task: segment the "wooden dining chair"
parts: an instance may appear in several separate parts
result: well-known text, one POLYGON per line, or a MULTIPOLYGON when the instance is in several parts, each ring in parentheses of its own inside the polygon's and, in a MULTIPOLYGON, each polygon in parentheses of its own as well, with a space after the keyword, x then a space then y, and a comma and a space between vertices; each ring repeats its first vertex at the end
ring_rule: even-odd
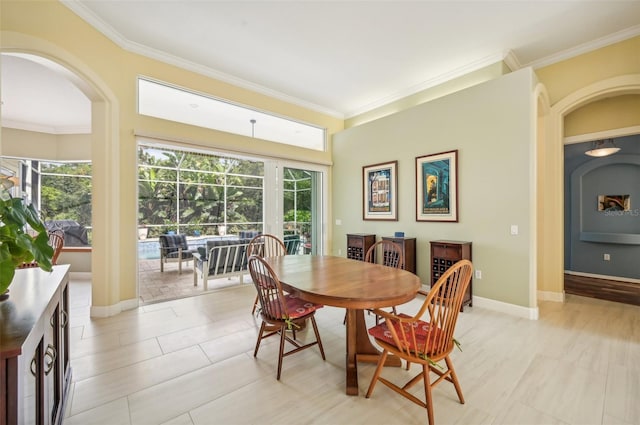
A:
POLYGON ((260 313, 262 320, 253 356, 256 357, 262 340, 274 335, 280 335, 279 354, 277 372, 277 379, 280 380, 283 358, 313 346, 318 345, 323 360, 326 360, 320 336, 315 319, 315 311, 323 306, 298 298, 293 295, 284 293, 281 283, 276 274, 263 257, 252 255, 249 259, 248 265, 251 276, 257 291, 260 304, 260 313), (305 325, 307 319, 311 322, 315 335, 315 341, 304 343, 297 341, 294 332, 293 337, 287 336, 287 330, 294 330, 305 325), (285 341, 293 345, 293 348, 285 352, 285 341))
MULTIPOLYGON (((287 250, 284 242, 275 235, 267 234, 261 234, 254 237, 249 243, 247 247, 247 257, 254 255, 265 257, 282 256, 287 255, 287 250)), ((254 302, 252 310, 252 314, 256 314, 255 313, 259 300, 257 295, 254 302)))
POLYGON ((374 309, 375 313, 386 319, 382 323, 369 329, 369 333, 382 349, 382 353, 365 397, 370 398, 378 381, 417 404, 426 408, 429 424, 434 425, 432 389, 443 381, 447 381, 453 384, 461 404, 465 402, 453 364, 449 356, 457 342, 454 338, 454 331, 465 291, 471 279, 473 270, 471 262, 467 260, 460 260, 445 272, 432 287, 428 293, 421 308, 415 316, 392 314, 379 309, 374 309), (413 363, 421 365, 421 371, 401 387, 380 376, 389 353, 405 360, 408 366, 413 363), (412 386, 423 381, 425 390, 425 402, 408 391, 412 386), (431 373, 436 374, 436 379, 431 381, 431 373), (425 320, 421 319, 426 312, 429 317, 425 320), (444 359, 445 367, 439 363, 444 359))
POLYGON ((389 267, 398 268, 404 268, 404 261, 402 247, 397 243, 390 240, 381 239, 370 246, 365 255, 364 261, 372 263, 378 263, 389 267))
MULTIPOLYGON (((390 240, 381 239, 370 246, 365 255, 364 261, 372 263, 378 263, 390 267, 402 269, 404 266, 403 249, 399 244, 390 240)), ((380 316, 376 316, 376 325, 379 324, 380 316)), ((393 314, 396 314, 396 308, 392 307, 393 314)))

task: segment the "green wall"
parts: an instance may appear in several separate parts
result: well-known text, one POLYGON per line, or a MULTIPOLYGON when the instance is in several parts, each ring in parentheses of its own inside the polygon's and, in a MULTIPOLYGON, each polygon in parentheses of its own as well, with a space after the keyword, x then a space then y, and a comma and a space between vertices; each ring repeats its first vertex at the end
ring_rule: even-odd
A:
POLYGON ((429 280, 429 241, 439 239, 472 241, 474 267, 482 271, 482 280, 474 279, 474 296, 524 307, 535 307, 535 300, 531 299, 533 256, 532 179, 535 120, 533 89, 536 79, 531 69, 527 68, 368 123, 339 132, 333 137, 333 255, 346 255, 346 233, 374 233, 379 237, 392 235, 396 231, 404 231, 406 237, 417 237, 417 272, 424 284, 429 280), (458 167, 459 223, 417 222, 415 218, 415 158, 419 156, 458 149, 458 167), (398 222, 366 221, 362 220, 362 166, 398 160, 398 222), (519 235, 511 236, 509 227, 514 224, 519 225, 519 235))

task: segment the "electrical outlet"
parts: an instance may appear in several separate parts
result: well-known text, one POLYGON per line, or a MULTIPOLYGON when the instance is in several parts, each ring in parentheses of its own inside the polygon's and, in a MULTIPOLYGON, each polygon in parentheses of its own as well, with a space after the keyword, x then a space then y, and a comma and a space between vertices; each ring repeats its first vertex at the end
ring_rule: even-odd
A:
POLYGON ((482 271, 480 270, 475 270, 475 278, 478 279, 482 279, 482 271))
POLYGON ((610 261, 610 254, 606 253, 605 253, 603 257, 604 261, 610 261))
POLYGON ((342 249, 338 249, 338 255, 342 255, 342 249))
POLYGON ((519 232, 518 225, 511 225, 510 228, 510 234, 513 235, 518 235, 519 232))

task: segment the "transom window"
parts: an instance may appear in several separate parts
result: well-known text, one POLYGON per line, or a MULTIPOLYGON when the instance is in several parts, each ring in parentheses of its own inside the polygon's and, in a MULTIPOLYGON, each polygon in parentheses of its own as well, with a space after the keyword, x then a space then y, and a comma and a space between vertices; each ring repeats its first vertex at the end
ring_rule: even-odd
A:
POLYGON ((139 77, 138 82, 138 110, 140 114, 226 132, 315 150, 324 151, 326 147, 325 138, 326 130, 318 127, 253 109, 227 101, 200 94, 163 83, 153 81, 139 77))

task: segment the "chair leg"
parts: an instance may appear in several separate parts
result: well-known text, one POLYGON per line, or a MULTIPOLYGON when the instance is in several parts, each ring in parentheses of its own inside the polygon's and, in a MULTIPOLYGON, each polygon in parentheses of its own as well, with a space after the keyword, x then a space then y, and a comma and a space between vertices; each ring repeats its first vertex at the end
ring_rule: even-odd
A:
POLYGON ((433 405, 432 394, 432 389, 430 379, 430 366, 427 364, 423 364, 423 377, 425 393, 425 400, 426 404, 427 414, 429 425, 434 425, 433 405))
POLYGON ((369 387, 365 397, 369 399, 372 394, 375 386, 379 378, 381 373, 388 354, 387 350, 383 350, 382 354, 380 355, 376 369, 373 376, 369 387))
POLYGON ((284 354, 284 348, 286 336, 286 331, 284 326, 280 328, 280 339, 279 356, 278 363, 277 376, 277 380, 280 380, 282 365, 284 354))
POLYGON ((445 359, 446 364, 450 372, 451 381, 453 384, 455 388, 461 404, 465 404, 465 402, 459 382, 454 368, 451 360, 448 355, 445 359))
POLYGON ((320 336, 315 319, 312 315, 311 320, 310 318, 313 327, 317 343, 320 350, 321 354, 323 360, 327 360, 326 359, 322 343, 320 336))
POLYGON ((252 312, 252 314, 255 314, 259 300, 259 298, 257 294, 253 305, 252 312))
POLYGON ((254 352, 254 357, 256 357, 258 352, 261 341, 262 340, 266 325, 267 324, 263 321, 260 328, 254 352))

